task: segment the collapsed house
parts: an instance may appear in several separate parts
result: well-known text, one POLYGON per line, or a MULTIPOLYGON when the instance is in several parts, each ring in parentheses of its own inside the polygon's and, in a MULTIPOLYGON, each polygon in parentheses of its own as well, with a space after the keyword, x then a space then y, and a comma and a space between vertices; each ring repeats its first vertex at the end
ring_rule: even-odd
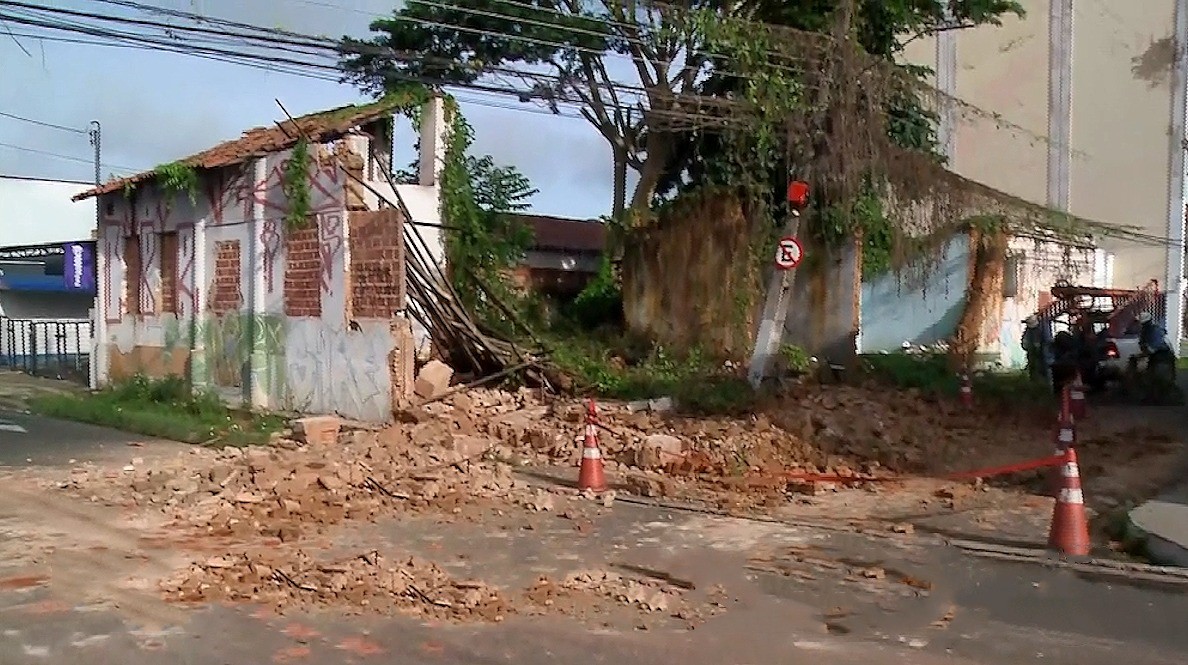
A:
POLYGON ((249 130, 240 137, 155 170, 112 181, 73 198, 99 197, 98 288, 94 359, 99 386, 135 375, 186 377, 194 386, 211 388, 229 402, 254 408, 340 414, 354 419, 390 420, 393 405, 407 399, 411 391, 414 353, 428 334, 414 329, 406 308, 404 225, 417 222, 434 263, 444 257, 439 229, 439 180, 444 148, 443 100, 435 96, 422 109, 419 170, 415 184, 395 184, 390 178, 396 103, 385 101, 324 111, 249 130), (293 175, 296 159, 307 176, 293 175))

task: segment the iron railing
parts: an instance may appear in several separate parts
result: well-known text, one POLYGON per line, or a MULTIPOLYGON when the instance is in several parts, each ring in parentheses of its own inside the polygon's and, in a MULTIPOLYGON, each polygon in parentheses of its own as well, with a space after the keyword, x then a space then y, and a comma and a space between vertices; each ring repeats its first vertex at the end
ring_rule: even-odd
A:
POLYGON ((0 316, 0 368, 15 370, 38 376, 87 382, 89 378, 90 352, 94 325, 87 319, 16 319, 0 316))

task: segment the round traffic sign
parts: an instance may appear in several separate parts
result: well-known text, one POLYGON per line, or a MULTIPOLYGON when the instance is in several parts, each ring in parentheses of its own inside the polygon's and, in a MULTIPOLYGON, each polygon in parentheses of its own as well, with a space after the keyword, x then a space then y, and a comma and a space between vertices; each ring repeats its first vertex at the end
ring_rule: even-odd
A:
POLYGON ((795 268, 801 261, 803 257, 803 248, 795 236, 788 236, 780 239, 777 249, 775 261, 776 267, 781 270, 789 270, 795 268))

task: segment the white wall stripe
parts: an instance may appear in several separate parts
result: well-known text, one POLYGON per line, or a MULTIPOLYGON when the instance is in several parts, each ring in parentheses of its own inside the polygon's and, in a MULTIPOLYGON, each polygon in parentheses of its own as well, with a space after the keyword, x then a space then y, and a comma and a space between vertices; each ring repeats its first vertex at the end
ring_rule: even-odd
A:
POLYGON ((1177 0, 1175 12, 1175 43, 1177 47, 1171 115, 1171 133, 1169 149, 1169 173, 1167 271, 1165 286, 1168 299, 1165 324, 1168 332, 1168 341, 1173 344, 1178 354, 1183 333, 1184 295, 1184 264, 1185 217, 1188 212, 1188 165, 1186 165, 1185 152, 1188 147, 1188 0, 1177 0))
POLYGON ((1049 7, 1049 68, 1047 188, 1048 206, 1054 209, 1067 212, 1070 205, 1072 118, 1073 19, 1073 0, 1051 0, 1049 7))
MULTIPOLYGON (((957 96, 957 42, 958 30, 943 30, 937 34, 936 45, 936 85, 938 90, 949 97, 942 98, 938 128, 938 139, 939 147, 950 163, 950 169, 955 158, 957 123, 956 105, 954 101, 957 96)), ((946 21, 952 21, 952 8, 950 3, 946 8, 946 21)))

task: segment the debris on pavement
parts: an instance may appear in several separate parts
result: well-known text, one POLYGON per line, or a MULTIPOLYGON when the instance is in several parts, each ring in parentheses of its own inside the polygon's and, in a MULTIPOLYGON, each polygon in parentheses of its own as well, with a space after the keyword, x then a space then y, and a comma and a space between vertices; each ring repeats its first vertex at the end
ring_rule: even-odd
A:
POLYGON ((319 563, 304 551, 261 550, 232 557, 219 557, 195 564, 161 584, 169 598, 183 602, 251 601, 267 603, 280 612, 287 610, 306 611, 320 606, 347 607, 379 614, 407 613, 454 621, 500 621, 514 609, 500 591, 478 581, 456 580, 435 564, 416 558, 390 560, 374 552, 331 563, 319 563))

